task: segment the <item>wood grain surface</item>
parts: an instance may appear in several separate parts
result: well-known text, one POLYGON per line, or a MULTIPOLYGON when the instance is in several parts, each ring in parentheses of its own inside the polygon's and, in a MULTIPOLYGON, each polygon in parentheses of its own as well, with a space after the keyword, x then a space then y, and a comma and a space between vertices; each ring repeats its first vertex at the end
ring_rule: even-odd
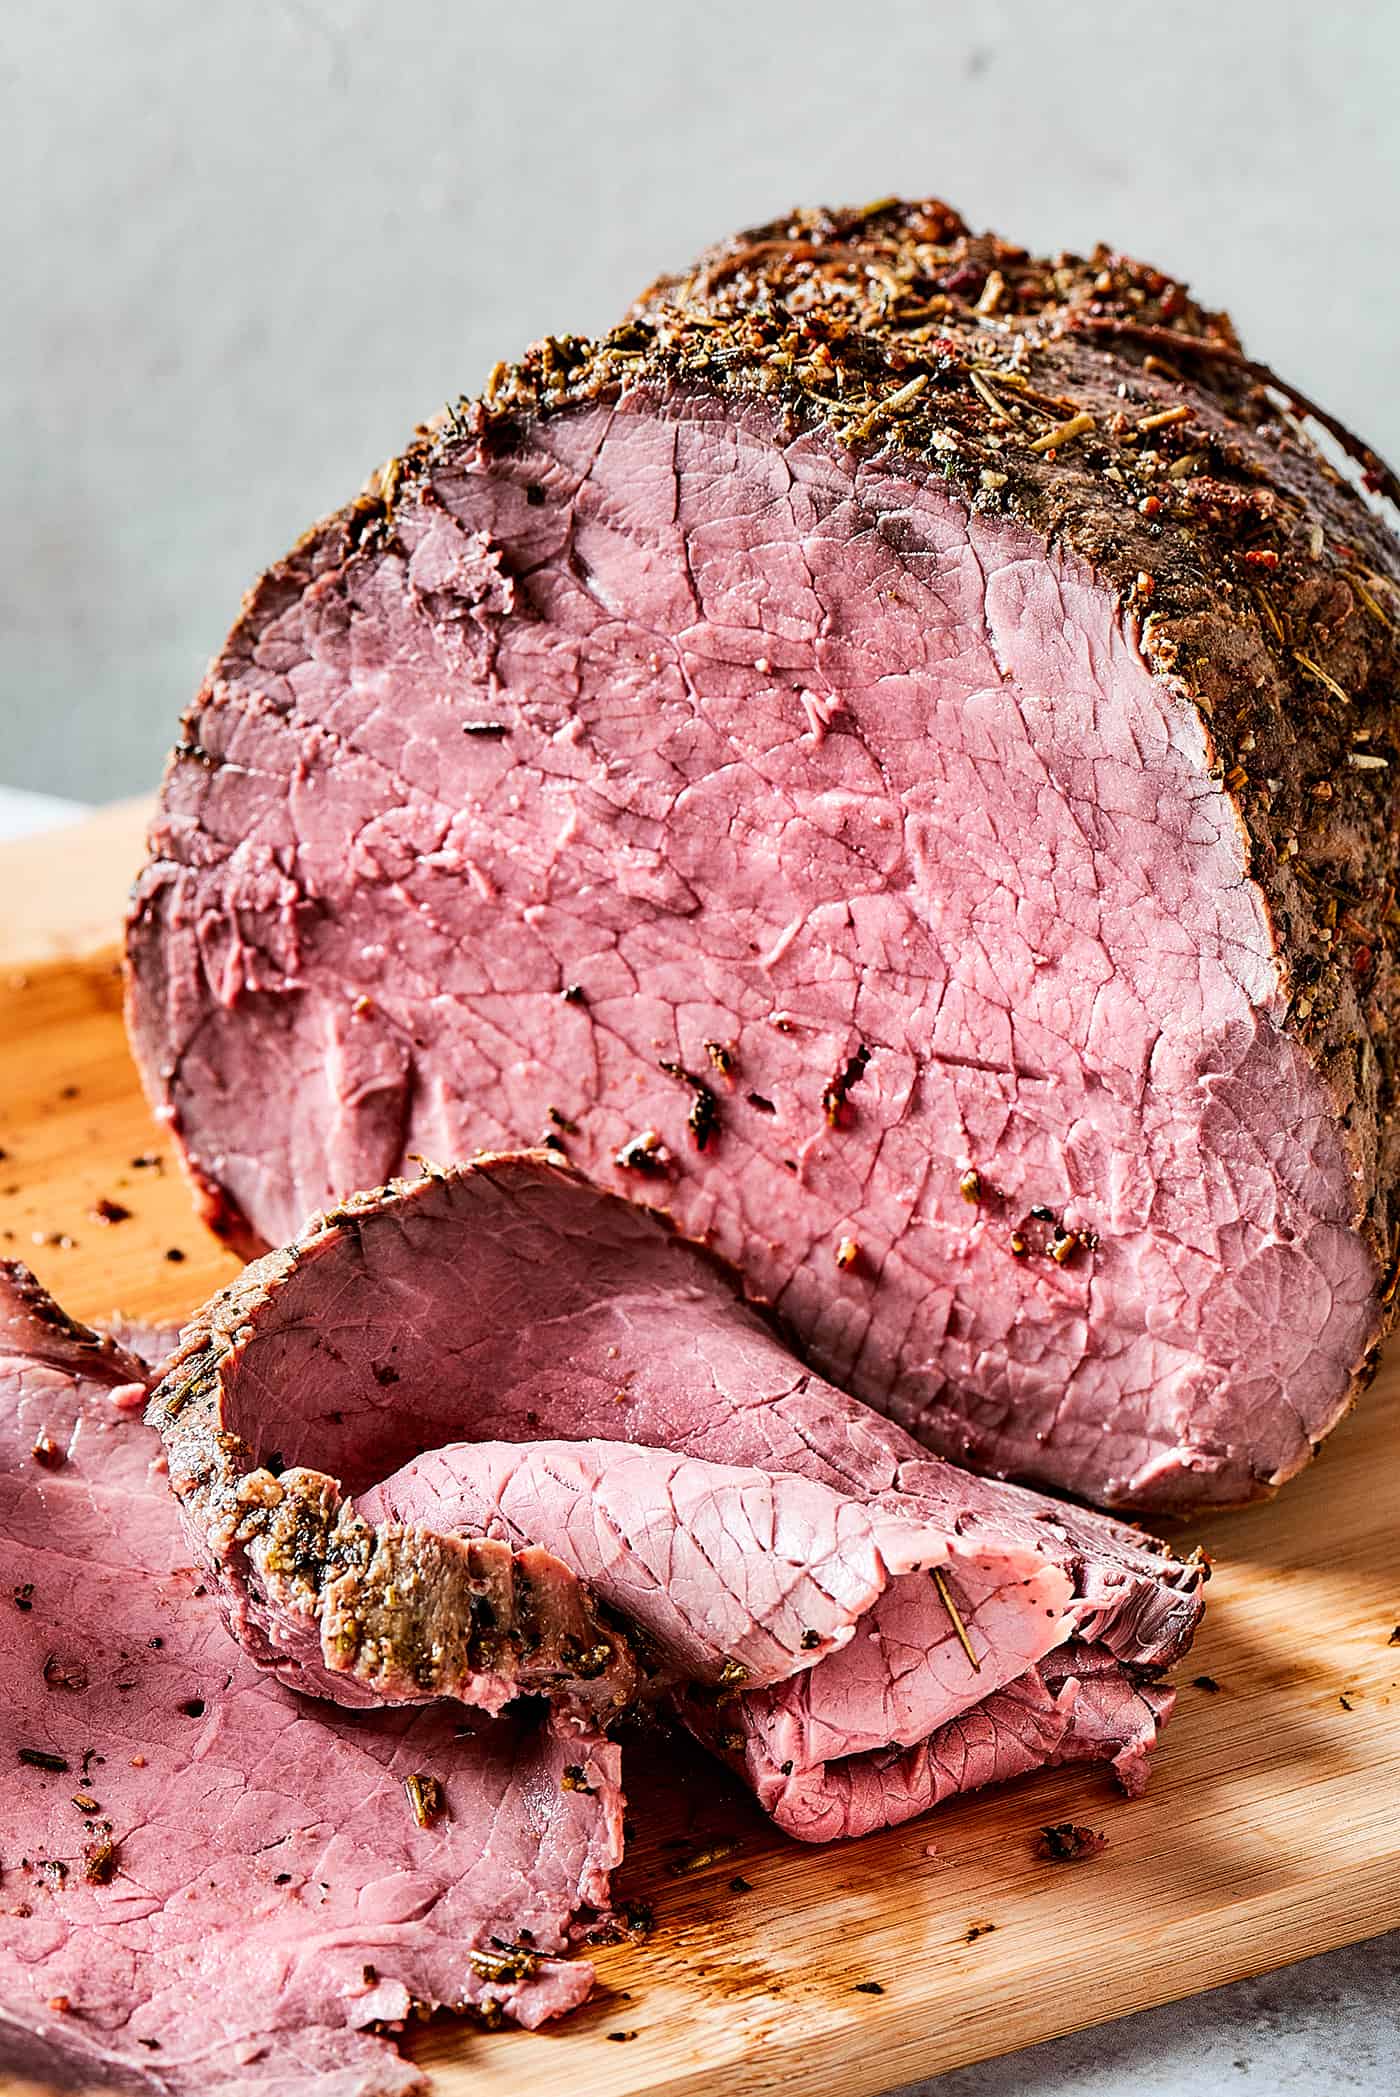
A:
MULTIPOLYGON (((555 2086, 575 2097, 782 2092, 860 2097, 1400 1925, 1400 1620, 1400 1370, 1393 1359, 1358 1411, 1277 1502, 1176 1532, 1179 1547, 1202 1541, 1216 1559, 1207 1617, 1145 1798, 1128 1803, 1101 1774, 1066 1770, 945 1807, 906 1827, 854 1844, 809 1850, 775 1835, 727 1777, 692 1748, 656 1738, 629 1746, 625 1764, 635 1835, 616 1890, 655 1912, 650 1936, 599 1951, 596 2000, 553 2032, 486 2034, 438 2019, 409 2041, 444 2097, 526 2097, 555 2086), (1040 1824, 1070 1818, 1106 1832, 1107 1852, 1079 1864, 1049 1864, 1034 1853, 1040 1824)), ((169 1147, 152 1129, 124 1043, 115 952, 77 956, 75 927, 115 921, 140 838, 130 810, 95 839, 78 832, 3 848, 2 873, 22 854, 36 882, 68 869, 72 907, 31 908, 22 936, 0 937, 0 1255, 24 1258, 75 1314, 182 1315, 234 1272, 234 1264, 196 1222, 169 1147), (103 1225, 93 1212, 101 1195, 132 1210, 127 1221, 103 1225)))
POLYGON ((61 956, 79 956, 110 945, 118 936, 128 889, 143 859, 145 833, 154 802, 144 797, 108 805, 83 821, 19 839, 0 840, 0 965, 61 956))

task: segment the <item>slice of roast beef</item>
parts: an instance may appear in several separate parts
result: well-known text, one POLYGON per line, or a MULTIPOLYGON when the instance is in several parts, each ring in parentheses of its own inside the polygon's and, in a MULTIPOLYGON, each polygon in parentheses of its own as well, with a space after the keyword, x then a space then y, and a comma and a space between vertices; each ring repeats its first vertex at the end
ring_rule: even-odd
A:
MULTIPOLYGON (((415 1460, 357 1501, 357 1512, 370 1522, 416 1523, 453 1535, 501 1534, 515 1543, 542 1536, 613 1610, 642 1631, 672 1679, 710 1688, 782 1684, 805 1705, 818 1684, 837 1703, 832 1753, 852 1753, 853 1704, 863 1697, 850 1678, 871 1675, 881 1689, 875 1746, 906 1726, 919 1738, 930 1730, 929 1701, 966 1701, 970 1674, 947 1609, 927 1576, 937 1567, 958 1586, 957 1610, 979 1648, 977 1687, 985 1694, 1066 1637, 1077 1617, 1068 1573, 1032 1548, 997 1550, 980 1537, 972 1550, 917 1508, 859 1499, 824 1482, 628 1442, 453 1443, 415 1460), (873 1669, 865 1658, 871 1644, 880 1649, 873 1669)), ((568 1416, 567 1390, 561 1386, 554 1410, 556 1424, 568 1416)), ((703 1398, 703 1385, 676 1392, 680 1405, 703 1398)))
POLYGON ((181 1327, 176 1323, 131 1320, 118 1312, 99 1322, 98 1330, 126 1350, 140 1359, 150 1374, 157 1375, 166 1359, 173 1353, 179 1341, 181 1327))
POLYGON ((399 2027, 415 2009, 447 2003, 535 2025, 586 1997, 591 1969, 566 1957, 579 1908, 606 1905, 609 1872, 621 1853, 618 1750, 595 1735, 507 1718, 464 1729, 452 1710, 348 1713, 296 1698, 236 1649, 188 1558, 158 1443, 140 1419, 149 1372, 127 1349, 71 1323, 21 1268, 0 1267, 0 1704, 0 2068, 77 2088, 109 2083, 177 2095, 264 2088, 282 2097, 358 2097, 425 2086, 377 2029, 399 2027))
MULTIPOLYGON (((638 1686, 679 1695, 690 1720, 743 1771, 781 1827, 808 1838, 861 1831, 1004 1772, 1089 1751, 1078 1723, 1079 1673, 1121 1682, 1129 1728, 1090 1728, 1099 1755, 1139 1762, 1143 1715, 1166 1716, 1170 1693, 1142 1690, 1186 1648, 1201 1610, 1201 1573, 1123 1525, 932 1460, 903 1430, 805 1369, 712 1257, 655 1217, 539 1154, 497 1157, 355 1198, 246 1271, 190 1323, 151 1403, 195 1549, 249 1650, 291 1679, 336 1697, 474 1696, 479 1636, 506 1672, 517 1634, 503 1613, 455 1653, 440 1631, 452 1612, 431 1569, 453 1551, 543 1547, 595 1596, 614 1640, 639 1647, 638 1686), (974 1719, 987 1748, 960 1757, 943 1736, 974 1719), (387 1600, 379 1566, 392 1557, 420 1569, 387 1600), (1040 1748, 1001 1752, 1006 1727, 1040 1748), (919 1747, 917 1776, 899 1760, 919 1747)), ((581 1686, 561 1674, 553 1694, 575 1705, 581 1686)))
POLYGON ((1176 281, 1107 251, 1048 263, 967 231, 944 205, 890 203, 868 213, 804 213, 714 250, 600 341, 547 340, 429 431, 258 583, 183 725, 129 922, 130 1031, 153 1104, 175 1130, 209 1218, 243 1247, 285 1241, 312 1207, 429 1157, 540 1141, 711 1242, 785 1318, 812 1364, 949 1456, 1105 1502, 1161 1509, 1247 1500, 1293 1472, 1341 1414, 1371 1358, 1393 1290, 1393 859, 1400 562, 1393 540, 1309 442, 1286 400, 1176 281))
POLYGON ((744 1723, 737 1729, 726 1715, 688 1701, 685 1712, 696 1733, 738 1770, 779 1825, 800 1839, 816 1842, 861 1835, 912 1817, 952 1796, 1074 1761, 1109 1761, 1130 1797, 1141 1793, 1159 1728, 1170 1715, 1175 1693, 1114 1660, 1105 1649, 1072 1642, 906 1749, 894 1743, 836 1760, 814 1759, 804 1728, 792 1725, 792 1714, 766 1698, 745 1698, 744 1723))
POLYGON ((672 1681, 693 1685, 678 1696, 688 1724, 742 1775, 779 1826, 806 1841, 864 1834, 922 1811, 952 1794, 1072 1759, 1109 1759, 1130 1794, 1145 1783, 1147 1754, 1174 1698, 1099 1645, 1061 1644, 1083 1611, 1063 1567, 1028 1549, 994 1552, 983 1533, 967 1556, 937 1519, 843 1496, 808 1479, 734 1468, 626 1443, 451 1444, 412 1462, 356 1503, 368 1521, 415 1522, 452 1535, 544 1536, 583 1580, 649 1636, 672 1681), (714 1697, 728 1682, 745 1685, 737 1700, 714 1697), (1060 1664, 1054 1693, 1039 1660, 1060 1664), (1094 1681, 1087 1708, 1079 1709, 1084 1676, 1094 1681))

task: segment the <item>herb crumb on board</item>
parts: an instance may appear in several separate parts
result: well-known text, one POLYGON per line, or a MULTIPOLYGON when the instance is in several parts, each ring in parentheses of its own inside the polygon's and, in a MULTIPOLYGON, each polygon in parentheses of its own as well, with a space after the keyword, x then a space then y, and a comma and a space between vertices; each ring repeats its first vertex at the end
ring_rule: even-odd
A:
POLYGON ((1043 1825, 1033 1845, 1036 1857, 1053 1862, 1078 1862, 1102 1854, 1108 1845, 1108 1836, 1102 1832, 1070 1822, 1043 1825))

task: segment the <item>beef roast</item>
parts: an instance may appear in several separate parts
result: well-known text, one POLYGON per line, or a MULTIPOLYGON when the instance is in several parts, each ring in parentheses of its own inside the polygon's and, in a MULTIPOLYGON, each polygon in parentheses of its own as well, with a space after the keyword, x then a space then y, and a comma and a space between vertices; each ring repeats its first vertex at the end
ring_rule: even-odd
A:
MULTIPOLYGON (((1130 1528, 934 1460, 901 1429, 806 1370, 706 1251, 542 1154, 494 1158, 355 1198, 246 1272, 193 1320, 150 1403, 197 1551, 249 1650, 288 1679, 336 1698, 478 1697, 476 1685, 532 1665, 534 1624, 451 1555, 543 1547, 597 1598, 604 1680, 620 1643, 637 1644, 636 1682, 677 1696, 697 1731, 742 1771, 780 1827, 811 1840, 867 1831, 972 1785, 1079 1754, 1111 1758, 1132 1789, 1171 1697, 1153 1683, 1188 1644, 1200 1611, 1201 1565, 1177 1561, 1130 1528)), ((533 1674, 567 1708, 594 1709, 594 1673, 533 1674)))
POLYGON ((419 2075, 368 2027, 400 2024, 417 2005, 456 2004, 534 2024, 581 2001, 592 1983, 587 1964, 565 1960, 576 1909, 603 1903, 621 1844, 617 1749, 593 1735, 502 1718, 465 1735, 450 1709, 354 1714, 297 1699, 236 1649, 188 1558, 157 1442, 139 1418, 149 1372, 128 1350, 72 1324, 22 1269, 0 1268, 0 1745, 5 1807, 0 1823, 0 2067, 81 2087, 101 2081, 178 2093, 265 2087, 283 2097, 357 2097, 421 2087, 419 2075))
POLYGON ((152 1102, 175 1129, 209 1218, 243 1247, 283 1242, 313 1206, 383 1180, 415 1152, 444 1160, 540 1140, 711 1241, 783 1316, 813 1364, 960 1462, 1141 1509, 1245 1501, 1292 1473, 1342 1413, 1371 1357, 1392 1291, 1395 694, 1400 628, 1397 547, 1305 436, 1289 402, 1177 281, 1106 251, 1047 262, 967 230, 944 205, 887 203, 867 212, 803 212, 711 251, 599 341, 546 340, 449 413, 258 583, 183 725, 130 919, 130 1029, 152 1102))

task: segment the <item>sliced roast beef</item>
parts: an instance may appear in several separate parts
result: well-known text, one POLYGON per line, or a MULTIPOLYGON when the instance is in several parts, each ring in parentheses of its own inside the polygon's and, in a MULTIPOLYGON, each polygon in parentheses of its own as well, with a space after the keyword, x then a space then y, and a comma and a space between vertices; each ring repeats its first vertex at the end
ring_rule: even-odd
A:
POLYGON ((173 1353, 179 1341, 180 1327, 177 1323, 132 1320, 117 1312, 100 1322, 98 1330, 141 1361, 153 1379, 166 1359, 173 1353))
POLYGON ((857 1835, 901 1822, 955 1795, 1074 1761, 1110 1761, 1128 1795, 1140 1794, 1159 1728, 1171 1714, 1174 1693, 1114 1660, 1102 1647, 1084 1647, 1075 1641, 906 1749, 892 1743, 838 1760, 814 1760, 804 1731, 773 1699, 745 1698, 745 1723, 738 1728, 713 1710, 687 1702, 687 1716, 697 1733, 744 1776, 762 1805, 789 1832, 813 1843, 857 1835))
MULTIPOLYGON (((371 1522, 419 1523, 453 1535, 505 1534, 513 1541, 545 1536, 593 1591, 646 1634, 672 1676, 697 1686, 786 1684, 805 1701, 818 1681, 839 1706, 834 1753, 852 1752, 852 1689, 835 1684, 869 1672, 856 1629, 881 1648, 879 1745, 900 1722, 927 1733, 926 1698, 967 1698, 968 1672, 948 1610, 926 1576, 956 1559, 960 1617, 977 1630, 979 1686, 985 1693, 1063 1638, 1075 1619, 1069 1575, 1031 1548, 997 1550, 980 1538, 972 1551, 918 1509, 860 1499, 815 1478, 738 1466, 623 1441, 547 1442, 525 1445, 456 1443, 415 1460, 357 1501, 357 1512, 371 1522), (890 1702, 898 1692, 914 1714, 897 1721, 890 1702), (898 1676, 887 1657, 893 1643, 906 1655, 898 1676)), ((567 1391, 561 1387, 554 1415, 559 1424, 568 1413, 567 1391)), ((698 1385, 675 1394, 682 1405, 705 1396, 698 1385)))
POLYGON ((446 1160, 546 1137, 587 1170, 708 1238, 793 1329, 809 1361, 948 1456, 1109 1503, 1166 1509, 1249 1499, 1295 1470, 1343 1411, 1370 1359, 1393 1291, 1393 860, 1400 563, 1393 540, 1307 439, 1288 399, 1174 280, 1106 251, 1047 262, 966 230, 944 205, 888 203, 868 213, 804 213, 713 250, 600 341, 547 340, 430 430, 257 584, 183 726, 130 920, 130 1030, 153 1103, 175 1129, 209 1218, 243 1247, 286 1240, 312 1206, 383 1179, 415 1152, 446 1160))
MULTIPOLYGON (((464 1697, 529 1642, 503 1611, 481 1622, 464 1587, 444 1610, 441 1568, 453 1552, 545 1548, 608 1612, 606 1638, 637 1648, 637 1685, 678 1695, 695 1727, 742 1770, 780 1826, 809 1839, 862 1831, 1001 1773, 1090 1752, 1120 1761, 1130 1779, 1171 1697, 1148 1684, 1187 1646, 1200 1611, 1201 1566, 1175 1559, 1128 1527, 931 1459, 904 1431, 805 1369, 712 1257, 657 1219, 539 1154, 497 1157, 355 1198, 249 1269, 192 1321, 150 1404, 196 1549, 240 1638, 288 1679, 338 1698, 464 1697), (1120 1687, 1123 1724, 1080 1725, 1081 1676, 1120 1687), (455 1609, 467 1631, 455 1649, 440 1631, 455 1609), (383 1565, 417 1568, 387 1595, 383 1565), (972 1726, 977 1752, 956 1747, 972 1726)), ((552 1693, 590 1709, 589 1687, 560 1672, 552 1693)))
POLYGON ((534 2025, 584 1998, 591 1969, 566 1958, 577 1909, 603 1905, 621 1843, 618 1750, 595 1735, 507 1718, 464 1729, 452 1710, 347 1713, 296 1698, 236 1649, 188 1558, 158 1443, 140 1419, 149 1372, 127 1349, 71 1323, 22 1269, 0 1268, 0 1749, 0 2068, 75 2087, 109 2082, 174 2094, 264 2088, 282 2097, 362 2097, 423 2086, 377 2030, 401 2025, 415 2007, 449 2003, 534 2025))

